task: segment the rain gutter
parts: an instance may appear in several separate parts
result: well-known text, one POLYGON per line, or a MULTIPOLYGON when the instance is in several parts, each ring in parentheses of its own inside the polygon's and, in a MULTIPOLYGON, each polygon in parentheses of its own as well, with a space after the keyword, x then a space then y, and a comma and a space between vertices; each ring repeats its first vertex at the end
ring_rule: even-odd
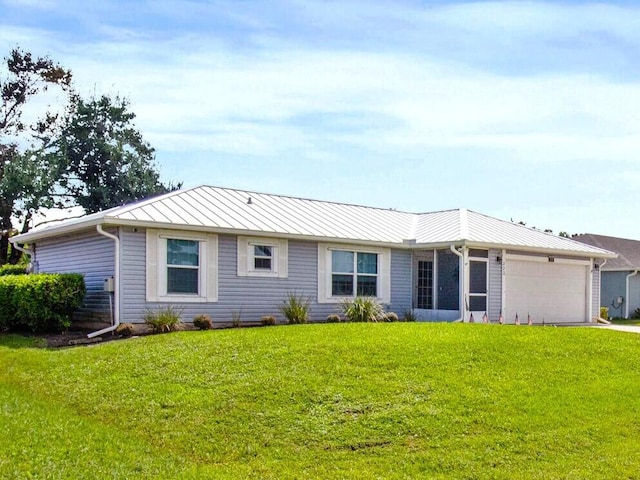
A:
POLYGON ((120 242, 117 236, 107 232, 102 229, 102 224, 96 225, 96 229, 99 234, 111 239, 114 240, 115 254, 114 279, 114 301, 113 324, 110 326, 88 334, 87 337, 92 338, 115 330, 120 325, 120 300, 119 296, 120 288, 120 242))

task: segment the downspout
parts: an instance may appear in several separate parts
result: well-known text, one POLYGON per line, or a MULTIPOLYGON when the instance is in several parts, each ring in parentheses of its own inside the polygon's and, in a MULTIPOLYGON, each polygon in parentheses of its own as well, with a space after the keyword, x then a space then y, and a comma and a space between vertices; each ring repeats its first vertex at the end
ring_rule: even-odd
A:
POLYGON ((119 238, 116 236, 103 230, 101 224, 97 224, 96 229, 99 234, 114 240, 115 254, 114 279, 114 302, 113 325, 97 331, 88 334, 87 337, 92 338, 115 330, 120 325, 120 301, 119 297, 120 289, 120 245, 119 238))
MULTIPOLYGON (((600 292, 599 291, 599 295, 600 305, 602 305, 602 274, 601 276, 602 269, 606 264, 608 260, 606 257, 603 262, 600 264, 598 264, 598 273, 599 279, 598 283, 600 292)), ((602 318, 600 314, 600 309, 599 309, 597 317, 596 316, 597 323, 612 324, 609 320, 602 318)))
POLYGON ((456 249, 453 243, 450 247, 451 252, 461 258, 459 272, 460 270, 460 277, 459 281, 460 287, 460 317, 452 322, 454 323, 464 322, 465 312, 465 304, 464 281, 464 272, 465 268, 464 261, 464 255, 456 249))
POLYGON ((29 256, 30 258, 30 262, 32 266, 32 271, 34 267, 34 256, 32 251, 24 248, 15 243, 11 243, 12 248, 14 248, 19 251, 29 256))
POLYGON ((625 318, 629 319, 629 300, 630 288, 629 286, 630 282, 630 278, 636 275, 640 272, 640 270, 636 269, 635 271, 626 276, 626 282, 625 301, 624 299, 625 305, 625 318))

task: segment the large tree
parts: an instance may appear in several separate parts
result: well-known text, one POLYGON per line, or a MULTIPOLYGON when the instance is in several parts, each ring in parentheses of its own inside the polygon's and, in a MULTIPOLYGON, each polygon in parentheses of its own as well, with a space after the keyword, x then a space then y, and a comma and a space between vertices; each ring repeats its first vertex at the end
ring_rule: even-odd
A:
POLYGON ((42 196, 51 192, 52 184, 56 176, 52 171, 51 156, 45 152, 50 145, 46 142, 54 137, 55 130, 59 124, 60 116, 47 110, 34 115, 30 121, 23 121, 25 109, 35 97, 54 86, 67 97, 71 91, 71 72, 46 57, 34 57, 29 53, 15 47, 4 61, 0 69, 0 265, 7 262, 16 263, 20 253, 14 250, 9 258, 8 238, 14 229, 13 219, 20 216, 25 222, 22 230, 27 228, 29 218, 35 209, 42 205, 42 196))
POLYGON ((83 207, 88 214, 179 188, 181 184, 175 185, 162 183, 155 162, 154 150, 132 123, 136 115, 129 110, 129 102, 120 96, 111 97, 104 95, 98 98, 84 99, 74 95, 72 108, 60 135, 57 149, 64 169, 61 179, 61 184, 64 192, 72 202, 83 207))

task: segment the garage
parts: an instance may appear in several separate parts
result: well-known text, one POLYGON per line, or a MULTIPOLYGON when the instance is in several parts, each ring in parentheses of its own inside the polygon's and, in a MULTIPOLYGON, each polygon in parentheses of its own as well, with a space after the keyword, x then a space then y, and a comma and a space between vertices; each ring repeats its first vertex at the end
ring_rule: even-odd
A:
POLYGON ((588 308, 590 295, 590 261, 547 257, 516 255, 506 255, 503 264, 504 295, 503 304, 505 323, 514 323, 517 313, 521 323, 527 323, 527 316, 530 314, 534 323, 572 323, 590 321, 590 313, 588 308))

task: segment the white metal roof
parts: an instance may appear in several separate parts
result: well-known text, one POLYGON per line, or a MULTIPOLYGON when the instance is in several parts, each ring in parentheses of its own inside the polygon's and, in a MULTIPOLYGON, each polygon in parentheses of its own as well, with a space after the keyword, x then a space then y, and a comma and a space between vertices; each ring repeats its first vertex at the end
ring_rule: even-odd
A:
POLYGON ((329 241, 351 241, 408 247, 444 244, 514 248, 597 257, 611 257, 616 255, 603 249, 462 209, 425 213, 410 213, 393 210, 268 194, 218 187, 202 186, 174 192, 140 202, 108 210, 32 231, 12 238, 14 242, 33 242, 43 238, 71 233, 97 224, 182 229, 194 229, 220 232, 299 237, 329 241))

